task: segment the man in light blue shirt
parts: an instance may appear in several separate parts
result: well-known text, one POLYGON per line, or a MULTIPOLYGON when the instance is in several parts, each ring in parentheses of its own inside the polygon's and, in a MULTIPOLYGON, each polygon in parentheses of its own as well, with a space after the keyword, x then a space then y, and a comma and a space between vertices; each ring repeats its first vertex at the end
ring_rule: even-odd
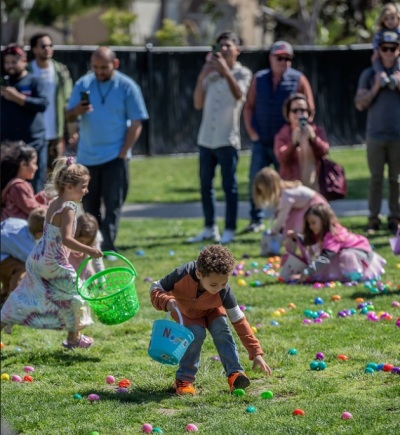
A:
POLYGON ((148 115, 141 90, 137 83, 127 76, 118 71, 119 61, 113 51, 108 47, 103 46, 96 49, 92 55, 91 62, 92 71, 79 79, 75 85, 70 98, 66 116, 68 121, 72 122, 80 118, 80 136, 78 146, 77 161, 88 167, 91 177, 89 187, 89 193, 83 198, 83 204, 85 211, 94 215, 97 219, 104 239, 102 249, 108 251, 116 251, 115 244, 122 206, 126 198, 129 184, 128 159, 130 155, 131 149, 138 139, 142 130, 142 121, 148 119, 148 115), (101 201, 104 201, 105 215, 101 215, 101 201))

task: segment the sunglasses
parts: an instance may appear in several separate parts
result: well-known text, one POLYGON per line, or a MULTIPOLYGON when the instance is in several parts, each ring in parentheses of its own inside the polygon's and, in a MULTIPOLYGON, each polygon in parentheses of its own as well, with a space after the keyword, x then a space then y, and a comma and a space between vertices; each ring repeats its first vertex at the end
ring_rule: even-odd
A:
POLYGON ((392 47, 386 46, 383 46, 379 47, 380 51, 384 52, 388 52, 389 51, 393 53, 397 50, 397 47, 391 46, 392 47))
POLYGON ((41 47, 43 49, 48 48, 46 47, 52 48, 53 46, 53 44, 42 44, 41 47))
POLYGON ((292 61, 292 58, 283 56, 276 56, 276 60, 279 62, 284 62, 282 61, 288 62, 292 61))
POLYGON ((304 108, 292 108, 294 109, 290 109, 290 112, 295 114, 302 113, 308 113, 309 111, 308 109, 304 108))

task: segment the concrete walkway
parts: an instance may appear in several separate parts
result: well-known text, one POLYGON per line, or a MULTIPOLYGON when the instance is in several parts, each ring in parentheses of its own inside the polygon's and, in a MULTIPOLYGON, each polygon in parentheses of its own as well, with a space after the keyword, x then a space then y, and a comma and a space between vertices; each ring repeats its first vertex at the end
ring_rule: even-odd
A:
MULTIPOLYGON (((159 203, 125 204, 122 211, 122 218, 128 219, 143 218, 203 218, 201 202, 193 202, 191 203, 159 203)), ((333 209, 338 217, 364 216, 368 216, 368 207, 367 200, 338 200, 331 203, 333 209)), ((249 203, 243 201, 239 203, 238 218, 249 219, 249 203)), ((222 201, 217 204, 217 216, 224 218, 225 206, 222 201)), ((386 216, 388 212, 387 200, 383 200, 381 213, 386 216)), ((267 218, 271 217, 271 211, 267 210, 267 218)))

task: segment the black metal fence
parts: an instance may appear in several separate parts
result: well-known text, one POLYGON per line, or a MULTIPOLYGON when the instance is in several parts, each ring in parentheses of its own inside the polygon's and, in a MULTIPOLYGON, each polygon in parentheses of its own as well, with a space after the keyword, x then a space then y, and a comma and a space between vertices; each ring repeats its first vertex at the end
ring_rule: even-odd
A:
MULTIPOLYGON (((204 62, 207 48, 162 48, 150 46, 146 48, 114 48, 120 61, 120 70, 138 82, 142 89, 150 117, 149 121, 145 123, 142 135, 134 150, 135 154, 148 155, 196 152, 196 139, 202 113, 193 109, 192 96, 198 74, 204 62)), ((366 46, 333 47, 332 48, 300 47, 296 49, 293 67, 303 72, 308 78, 312 87, 316 104, 316 113, 315 122, 326 129, 331 146, 364 143, 365 113, 357 112, 353 103, 359 76, 362 70, 370 65, 371 48, 366 46)), ((64 46, 55 48, 55 58, 68 66, 75 81, 90 68, 90 55, 95 47, 78 47, 64 46)), ((268 54, 265 50, 244 49, 239 58, 240 62, 255 72, 268 66, 268 54)), ((249 149, 249 140, 242 124, 242 149, 249 149)))

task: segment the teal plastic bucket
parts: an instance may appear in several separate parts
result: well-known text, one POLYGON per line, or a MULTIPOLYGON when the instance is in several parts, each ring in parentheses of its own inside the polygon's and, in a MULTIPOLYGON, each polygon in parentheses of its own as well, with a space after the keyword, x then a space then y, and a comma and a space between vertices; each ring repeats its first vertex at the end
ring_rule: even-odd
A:
POLYGON ((179 317, 180 323, 170 320, 170 313, 167 314, 167 320, 157 320, 153 322, 151 338, 148 350, 148 354, 153 360, 166 365, 177 365, 193 340, 194 337, 191 331, 183 325, 183 321, 182 316, 178 308, 175 308, 179 317))

